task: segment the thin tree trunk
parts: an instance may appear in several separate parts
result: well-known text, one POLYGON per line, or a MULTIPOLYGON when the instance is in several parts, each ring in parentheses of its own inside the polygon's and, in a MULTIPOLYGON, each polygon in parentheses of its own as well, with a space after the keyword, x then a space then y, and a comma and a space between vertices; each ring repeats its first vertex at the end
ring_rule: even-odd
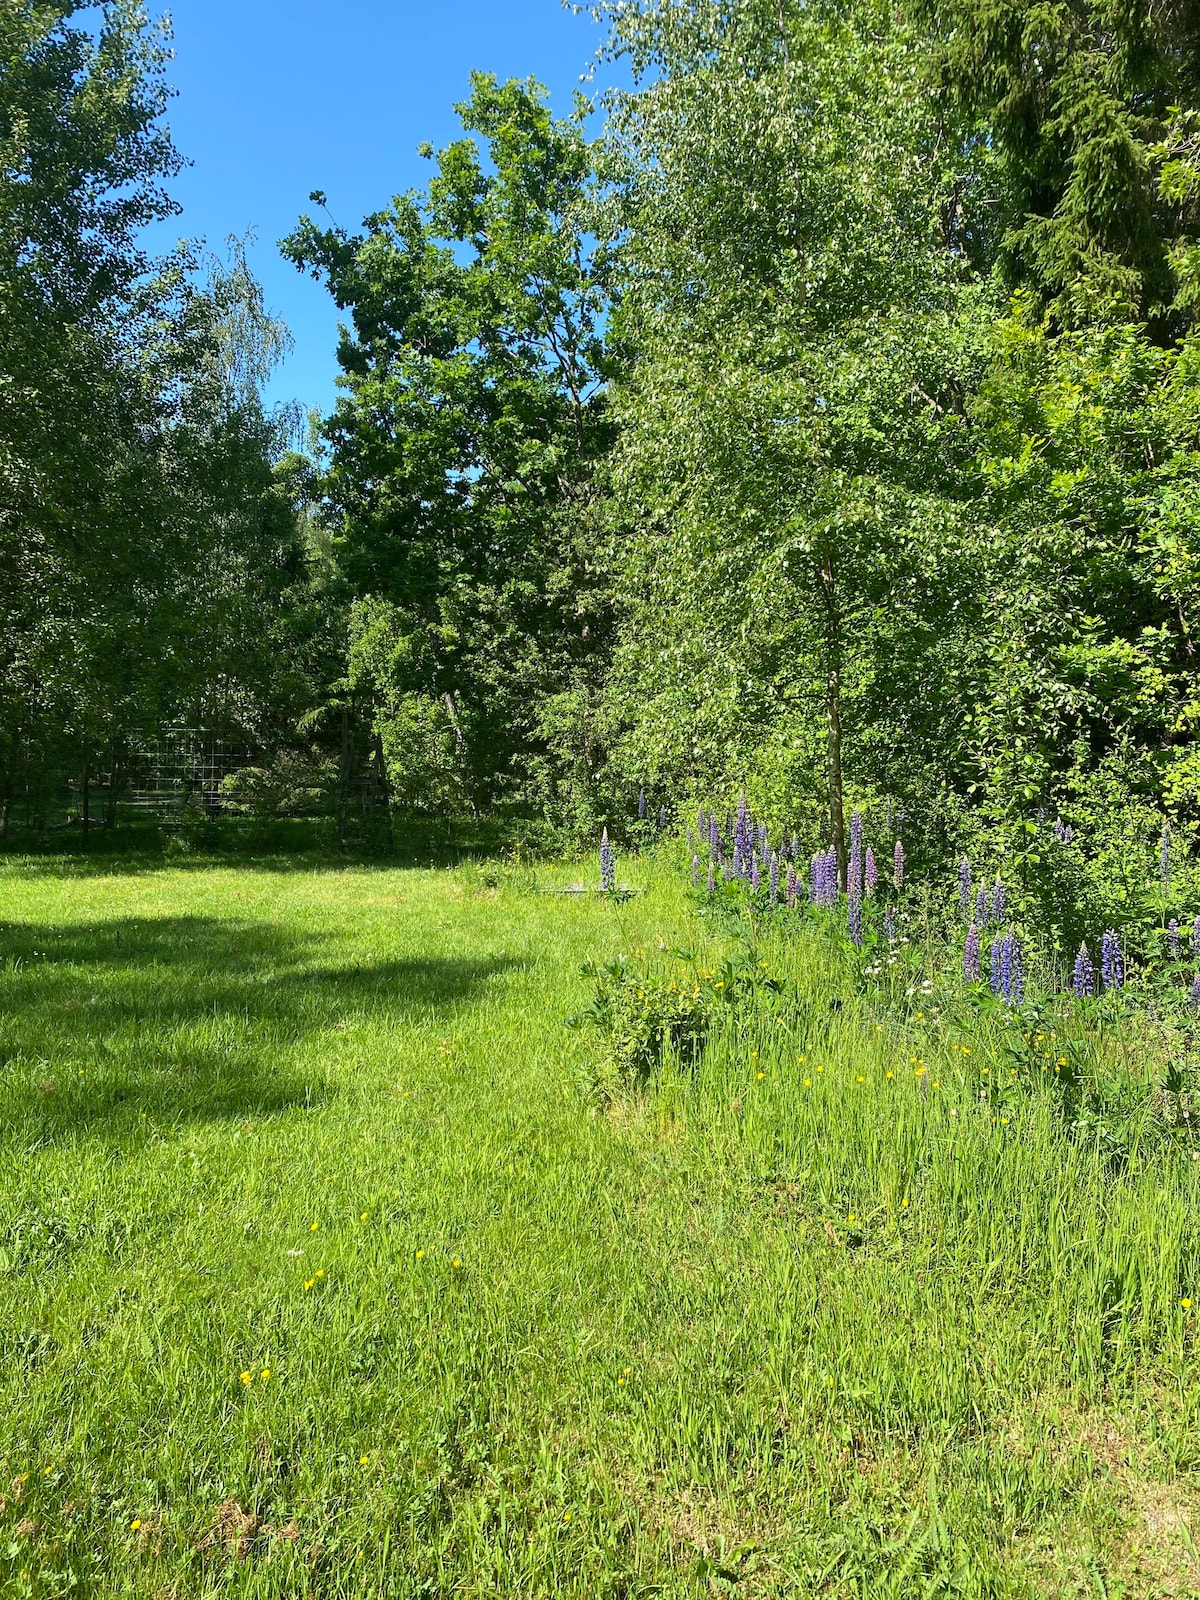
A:
POLYGON ((827 742, 829 806, 832 842, 837 857, 839 886, 844 892, 847 884, 847 862, 843 794, 841 703, 841 627, 831 558, 827 556, 822 560, 821 583, 826 613, 826 695, 828 730, 827 742))

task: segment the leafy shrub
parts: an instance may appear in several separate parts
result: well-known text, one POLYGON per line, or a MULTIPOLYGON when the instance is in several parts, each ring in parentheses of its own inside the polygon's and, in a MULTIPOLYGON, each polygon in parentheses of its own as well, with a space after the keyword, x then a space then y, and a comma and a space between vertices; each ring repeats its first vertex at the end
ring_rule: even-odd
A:
POLYGON ((603 1055, 596 1081, 602 1088, 644 1084, 670 1059, 687 1068, 697 1061, 713 1028, 725 1017, 761 1005, 779 1005, 795 998, 790 985, 772 974, 757 960, 752 946, 745 946, 711 968, 700 967, 692 952, 676 952, 672 967, 659 967, 622 956, 606 964, 585 963, 581 970, 595 985, 590 1005, 567 1020, 570 1027, 594 1026, 603 1036, 603 1055))

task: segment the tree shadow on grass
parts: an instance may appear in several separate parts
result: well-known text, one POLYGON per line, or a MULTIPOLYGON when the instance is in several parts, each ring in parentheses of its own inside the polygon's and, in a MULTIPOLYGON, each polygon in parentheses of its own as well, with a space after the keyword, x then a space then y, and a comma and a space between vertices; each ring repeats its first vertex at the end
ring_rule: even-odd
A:
POLYGON ((435 957, 329 964, 313 960, 332 936, 313 931, 299 936, 276 924, 186 915, 173 918, 123 918, 79 925, 15 924, 0 930, 0 1141, 54 1140, 82 1134, 111 1135, 165 1123, 260 1117, 315 1106, 335 1092, 313 1056, 312 1043, 358 1022, 393 1024, 456 1011, 472 1003, 488 980, 519 964, 507 957, 470 959, 435 957))

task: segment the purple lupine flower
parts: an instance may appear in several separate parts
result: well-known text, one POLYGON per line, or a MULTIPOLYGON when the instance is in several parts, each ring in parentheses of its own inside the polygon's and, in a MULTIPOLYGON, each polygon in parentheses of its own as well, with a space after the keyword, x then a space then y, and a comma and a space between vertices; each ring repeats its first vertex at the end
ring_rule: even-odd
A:
POLYGON ((1103 935, 1101 971, 1105 990, 1122 988, 1124 982, 1124 967, 1122 951, 1117 933, 1109 928, 1103 935))
POLYGON ((715 815, 709 817, 708 829, 710 853, 713 859, 719 859, 722 853, 722 844, 721 835, 715 815))
POLYGON ((699 888, 699 877, 700 861, 698 855, 693 854, 691 862, 691 871, 693 886, 699 888))
POLYGON ((865 892, 868 897, 872 897, 875 893, 878 883, 878 869, 872 847, 868 846, 865 854, 864 873, 864 880, 865 892))
POLYGON ((1192 947, 1193 955, 1200 958, 1200 915, 1194 919, 1192 934, 1192 947))
POLYGON ((1194 978, 1191 995, 1193 1012, 1200 1015, 1200 970, 1198 970, 1194 978))
POLYGON ((986 927, 989 917, 990 900, 986 890, 980 885, 976 894, 974 920, 981 927, 986 927))
POLYGON ((861 811, 854 809, 851 819, 851 841, 848 865, 848 889, 852 887, 860 895, 863 885, 863 821, 861 811))
POLYGON ((713 863, 710 862, 707 873, 706 887, 709 895, 713 894, 715 890, 715 876, 713 863))
POLYGON ((1065 826, 1060 816, 1056 818, 1053 831, 1056 838, 1061 842, 1065 839, 1065 826))
POLYGON ((1002 970, 1002 949, 1004 942, 1003 936, 997 934, 992 941, 990 949, 990 984, 993 995, 999 997, 1002 992, 1003 975, 1002 970))
POLYGON ((733 875, 731 864, 728 860, 723 860, 721 865, 723 880, 726 882, 730 882, 733 875))
POLYGON ((751 850, 750 820, 744 793, 739 799, 734 840, 734 869, 739 875, 748 870, 751 850))
POLYGON ((977 982, 980 978, 980 950, 978 926, 973 922, 967 932, 964 950, 964 974, 968 982, 977 982))
POLYGON ((794 865, 789 860, 786 873, 786 903, 790 907, 795 906, 798 890, 798 881, 794 865))
POLYGON ((897 936, 897 928, 896 913, 893 907, 888 906, 884 914, 884 934, 889 943, 893 942, 897 936))
POLYGON ((823 866, 823 855, 818 852, 812 855, 810 867, 810 899, 813 905, 818 905, 822 904, 823 866))
POLYGON ((759 855, 757 849, 753 849, 751 857, 749 876, 749 881, 752 889, 757 890, 761 882, 761 876, 759 855))
POLYGON ((827 904, 830 908, 836 906, 839 895, 839 882, 838 859, 836 848, 831 845, 826 853, 826 884, 827 904))
POLYGON ((902 890, 904 878, 904 853, 901 841, 897 839, 895 847, 893 861, 893 878, 896 891, 902 890))
POLYGON ((1082 943, 1075 959, 1073 977, 1073 989, 1076 996, 1081 998, 1092 997, 1095 992, 1095 970, 1085 944, 1082 943))
POLYGON ((776 853, 770 852, 769 861, 770 905, 778 904, 780 877, 780 859, 776 853))
POLYGON ((644 788, 639 791, 638 804, 638 816, 639 820, 644 820, 646 816, 647 804, 644 788))
POLYGON ((602 891, 611 892, 615 889, 615 860, 614 853, 605 828, 602 832, 602 837, 600 845, 600 866, 602 891))
POLYGON ((1023 1001, 1023 981, 1022 956, 1020 942, 1016 934, 1011 931, 1005 935, 1001 944, 1000 959, 1001 990, 1004 998, 1009 1004, 1018 1005, 1023 1001))
POLYGON ((1164 821, 1161 835, 1160 856, 1160 868, 1162 889, 1165 894, 1169 891, 1171 879, 1171 830, 1168 822, 1164 821))
POLYGON ((1046 818, 1046 811, 1044 806, 1039 806, 1037 813, 1037 820, 1040 825, 1044 825, 1046 818))
POLYGON ((792 860, 798 860, 800 855, 800 849, 797 835, 793 833, 791 840, 790 852, 792 860))
POLYGON ((971 906, 972 876, 969 861, 965 855, 960 863, 959 874, 959 888, 960 910, 964 920, 969 919, 971 906))
POLYGON ((1179 927, 1177 919, 1171 918, 1168 923, 1167 932, 1167 940, 1168 952, 1170 959, 1174 960, 1178 959, 1180 952, 1180 946, 1179 927))
POLYGON ((991 918, 998 923, 1004 921, 1006 897, 1004 886, 998 874, 992 893, 991 918))
POLYGON ((863 923, 863 903, 861 893, 856 885, 852 885, 848 894, 848 928, 850 939, 855 946, 861 948, 864 934, 863 923))

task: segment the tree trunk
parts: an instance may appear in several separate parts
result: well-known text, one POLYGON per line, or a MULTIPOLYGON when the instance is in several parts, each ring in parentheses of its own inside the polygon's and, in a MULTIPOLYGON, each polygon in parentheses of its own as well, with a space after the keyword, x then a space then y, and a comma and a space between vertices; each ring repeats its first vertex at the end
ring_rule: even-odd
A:
POLYGON ((832 841, 837 858, 839 887, 844 892, 847 884, 847 856, 845 832, 843 793, 841 703, 841 630, 832 560, 826 555, 821 564, 821 586, 826 615, 826 698, 828 727, 827 752, 829 807, 832 841))

